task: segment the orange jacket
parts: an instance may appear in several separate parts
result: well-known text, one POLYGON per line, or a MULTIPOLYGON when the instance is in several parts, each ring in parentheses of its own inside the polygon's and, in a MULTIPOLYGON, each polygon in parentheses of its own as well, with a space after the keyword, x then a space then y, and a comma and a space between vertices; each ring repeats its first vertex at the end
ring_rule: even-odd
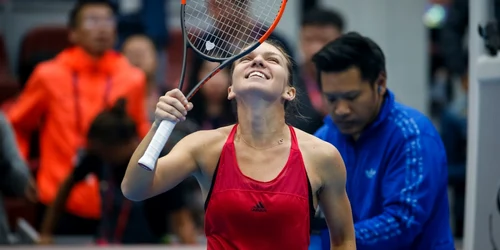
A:
MULTIPOLYGON (((93 58, 80 48, 74 47, 63 51, 55 59, 39 64, 34 71, 21 95, 9 111, 8 116, 14 128, 19 146, 25 157, 28 152, 30 135, 36 128, 40 128, 40 165, 37 177, 37 183, 41 202, 48 205, 55 199, 59 186, 67 177, 73 169, 78 150, 84 147, 87 130, 95 116, 104 109, 105 103, 112 105, 119 97, 126 97, 130 114, 138 123, 139 132, 143 137, 147 132, 150 126, 144 106, 145 100, 146 83, 144 74, 138 69, 130 65, 125 57, 115 52, 109 51, 101 58, 97 60, 93 58)), ((81 217, 92 218, 100 218, 100 207, 99 188, 96 178, 91 176, 87 181, 77 184, 72 191, 68 200, 66 210, 71 213, 81 217)))

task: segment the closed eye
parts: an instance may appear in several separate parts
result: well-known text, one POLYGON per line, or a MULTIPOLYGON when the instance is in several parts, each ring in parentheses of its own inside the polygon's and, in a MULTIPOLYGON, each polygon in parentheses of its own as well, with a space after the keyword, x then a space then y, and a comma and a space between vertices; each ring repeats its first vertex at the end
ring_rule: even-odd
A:
POLYGON ((250 61, 250 59, 247 55, 247 57, 244 57, 240 59, 240 62, 245 62, 250 61))
POLYGON ((355 100, 359 95, 360 94, 357 93, 353 94, 349 94, 344 97, 346 100, 351 101, 355 100))
POLYGON ((271 57, 267 59, 269 62, 275 63, 279 64, 280 63, 279 59, 272 57, 271 57))

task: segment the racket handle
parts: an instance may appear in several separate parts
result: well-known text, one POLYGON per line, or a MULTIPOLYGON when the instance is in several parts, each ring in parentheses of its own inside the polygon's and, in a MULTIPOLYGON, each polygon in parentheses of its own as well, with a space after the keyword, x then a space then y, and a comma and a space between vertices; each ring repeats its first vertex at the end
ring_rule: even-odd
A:
POLYGON ((138 164, 143 168, 149 171, 153 171, 155 167, 160 154, 172 132, 177 122, 168 121, 163 119, 160 124, 156 131, 143 156, 139 159, 138 164))

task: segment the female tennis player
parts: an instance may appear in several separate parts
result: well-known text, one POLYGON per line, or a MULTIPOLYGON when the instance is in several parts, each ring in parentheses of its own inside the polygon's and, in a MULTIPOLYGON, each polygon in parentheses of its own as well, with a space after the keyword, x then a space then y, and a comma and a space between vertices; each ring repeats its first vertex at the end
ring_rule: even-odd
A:
POLYGON ((137 164, 162 120, 183 121, 192 106, 178 89, 167 92, 157 103, 156 120, 149 133, 136 150, 128 166, 122 185, 123 194, 131 200, 140 201, 164 192, 175 186, 191 174, 198 179, 205 198, 205 229, 208 249, 271 249, 308 250, 310 235, 310 222, 318 203, 322 207, 331 236, 331 249, 355 249, 354 229, 350 205, 345 189, 346 175, 343 160, 335 147, 285 123, 285 106, 294 99, 296 91, 292 83, 292 63, 281 47, 273 42, 265 42, 252 52, 234 63, 232 70, 232 85, 228 89, 228 99, 236 101, 238 124, 211 130, 198 131, 184 138, 165 156, 159 159, 155 171, 146 171, 137 164))

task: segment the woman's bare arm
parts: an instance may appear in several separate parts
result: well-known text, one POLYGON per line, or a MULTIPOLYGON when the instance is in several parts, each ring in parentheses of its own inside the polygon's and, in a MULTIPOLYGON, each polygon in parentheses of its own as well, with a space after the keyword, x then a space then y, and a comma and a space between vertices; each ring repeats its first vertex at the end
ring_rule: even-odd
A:
POLYGON ((331 249, 353 250, 356 249, 354 226, 350 203, 345 189, 346 183, 346 172, 343 160, 337 149, 333 146, 327 143, 321 143, 318 159, 320 158, 318 170, 322 179, 322 188, 319 197, 319 203, 323 212, 329 229, 331 249))
POLYGON ((178 142, 168 154, 157 161, 154 171, 148 171, 142 168, 138 165, 138 161, 142 157, 156 132, 161 121, 165 120, 175 122, 177 122, 185 120, 187 113, 192 107, 180 90, 175 89, 168 92, 160 98, 155 113, 156 121, 148 133, 136 149, 130 160, 123 180, 121 186, 124 196, 133 201, 141 201, 168 190, 176 185, 191 174, 197 169, 197 165, 194 152, 201 137, 198 133, 191 134, 178 142))
POLYGON ((141 201, 164 192, 174 187, 190 175, 197 170, 197 164, 194 152, 199 142, 203 136, 199 131, 187 136, 177 143, 167 155, 161 158, 157 161, 157 165, 153 171, 147 171, 138 165, 138 160, 143 155, 158 126, 155 124, 140 144, 132 156, 128 166, 123 180, 121 186, 124 196, 133 201, 141 201))

